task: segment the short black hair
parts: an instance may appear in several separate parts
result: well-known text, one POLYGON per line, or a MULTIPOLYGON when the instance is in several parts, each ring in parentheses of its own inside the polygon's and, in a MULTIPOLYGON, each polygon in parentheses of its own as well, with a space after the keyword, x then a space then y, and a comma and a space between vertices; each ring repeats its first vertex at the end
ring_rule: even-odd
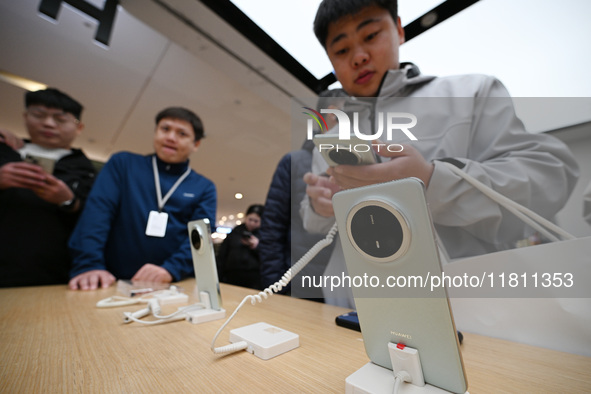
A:
POLYGON ((328 28, 330 24, 337 21, 345 16, 353 15, 370 6, 375 5, 381 8, 388 10, 396 25, 398 16, 397 5, 397 0, 323 0, 318 8, 314 22, 314 32, 322 47, 326 49, 326 41, 328 33, 328 28))
POLYGON ((33 105, 41 105, 50 108, 60 109, 67 113, 71 113, 76 119, 80 120, 83 107, 80 103, 66 94, 54 88, 48 88, 44 90, 30 91, 25 94, 25 107, 27 108, 33 105))
POLYGON ((186 121, 191 124, 194 131, 195 136, 194 140, 198 141, 204 138, 204 130, 202 122, 200 118, 193 112, 185 108, 181 107, 170 107, 161 111, 157 114, 155 119, 156 125, 164 118, 169 118, 182 120, 186 121))
POLYGON ((260 204, 254 204, 250 206, 249 206, 246 212, 246 215, 253 213, 257 214, 260 217, 264 216, 263 215, 264 210, 264 206, 260 204))

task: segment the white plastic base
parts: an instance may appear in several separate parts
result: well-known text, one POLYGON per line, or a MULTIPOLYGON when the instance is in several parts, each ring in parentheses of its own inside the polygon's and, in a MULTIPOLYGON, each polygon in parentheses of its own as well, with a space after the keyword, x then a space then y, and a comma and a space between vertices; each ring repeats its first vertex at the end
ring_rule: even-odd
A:
POLYGON ((202 309, 190 312, 187 312, 186 320, 194 324, 198 324, 211 321, 225 318, 226 314, 225 309, 215 310, 209 308, 207 309, 202 309))
POLYGON ((299 335, 268 324, 263 322, 259 322, 251 325, 232 330, 231 329, 229 342, 234 343, 245 341, 248 344, 247 351, 264 360, 270 359, 293 349, 299 347, 299 335))
MULTIPOLYGON (((394 376, 392 370, 379 366, 370 362, 348 377, 347 376, 345 390, 346 394, 392 394, 394 386, 394 376)), ((399 393, 404 394, 442 394, 450 392, 428 384, 421 387, 406 383, 403 383, 400 387, 399 393)), ((465 394, 469 394, 467 391, 465 394)))
POLYGON ((211 308, 211 304, 208 292, 199 292, 201 302, 204 306, 204 308, 189 312, 186 313, 186 320, 194 324, 198 324, 211 321, 225 318, 226 313, 225 309, 221 308, 219 310, 215 310, 211 308))

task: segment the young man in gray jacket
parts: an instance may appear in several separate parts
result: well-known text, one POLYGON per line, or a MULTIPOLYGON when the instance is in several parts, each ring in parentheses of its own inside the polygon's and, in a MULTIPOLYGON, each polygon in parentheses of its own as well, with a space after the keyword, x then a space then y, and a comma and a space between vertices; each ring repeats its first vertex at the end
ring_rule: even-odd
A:
POLYGON ((324 0, 319 7, 314 24, 316 36, 325 49, 339 81, 350 97, 343 112, 358 114, 358 129, 367 134, 381 134, 379 140, 386 145, 399 143, 404 149, 380 149, 381 163, 365 166, 340 165, 332 168, 319 168, 305 175, 308 196, 302 200, 301 213, 308 231, 326 232, 334 222, 331 197, 338 190, 385 182, 408 177, 417 177, 424 182, 433 221, 438 234, 451 258, 470 256, 511 248, 530 231, 522 222, 445 167, 442 162, 450 162, 500 193, 548 218, 552 218, 565 204, 576 183, 579 167, 566 145, 549 135, 527 133, 521 121, 516 117, 511 98, 501 83, 493 77, 481 75, 466 75, 441 78, 422 75, 416 65, 399 62, 399 47, 404 41, 404 32, 397 14, 396 1, 386 0, 341 2, 334 0, 324 0), (416 116, 416 125, 410 119, 394 121, 409 124, 406 131, 388 129, 387 113, 402 112, 416 116), (317 176, 324 170, 331 178, 317 176))

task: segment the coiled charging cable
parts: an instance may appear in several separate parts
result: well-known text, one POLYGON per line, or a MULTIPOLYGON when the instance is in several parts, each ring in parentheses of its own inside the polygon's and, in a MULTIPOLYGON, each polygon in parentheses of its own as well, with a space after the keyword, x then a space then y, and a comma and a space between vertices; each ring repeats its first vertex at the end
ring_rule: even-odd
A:
POLYGON ((284 287, 288 285, 292 278, 298 274, 322 249, 331 244, 338 229, 335 222, 325 238, 316 243, 313 247, 300 258, 297 263, 285 272, 281 279, 255 295, 249 295, 245 297, 223 325, 219 328, 214 337, 211 344, 211 349, 214 354, 225 354, 245 349, 249 346, 243 341, 220 347, 215 348, 215 343, 219 335, 228 324, 247 301, 250 300, 252 305, 262 301, 275 293, 279 292, 284 287))

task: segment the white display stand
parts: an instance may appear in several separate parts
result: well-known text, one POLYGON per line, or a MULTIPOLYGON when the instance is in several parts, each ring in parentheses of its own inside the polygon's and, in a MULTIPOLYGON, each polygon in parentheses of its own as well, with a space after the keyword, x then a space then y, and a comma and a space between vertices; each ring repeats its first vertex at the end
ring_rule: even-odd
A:
POLYGON ((396 394, 442 394, 449 393, 448 391, 425 383, 419 354, 418 350, 406 346, 402 344, 396 344, 391 342, 387 344, 392 368, 385 368, 372 362, 370 362, 351 375, 346 380, 346 394, 390 394, 394 392, 396 381, 396 376, 401 376, 406 375, 409 383, 405 381, 400 381, 398 385, 396 394), (401 374, 404 370, 405 374, 401 374))
MULTIPOLYGON (((346 394, 392 394, 395 381, 393 371, 370 362, 346 378, 346 385, 345 390, 346 394)), ((399 394, 444 394, 450 392, 428 384, 424 386, 417 386, 407 383, 400 384, 399 394)), ((465 394, 469 394, 467 391, 465 394)))
POLYGON ((211 321, 225 318, 226 314, 225 309, 221 308, 219 310, 215 310, 211 308, 211 303, 209 295, 207 292, 200 292, 200 302, 204 305, 204 309, 200 309, 191 312, 187 312, 187 320, 194 324, 198 324, 211 321))

